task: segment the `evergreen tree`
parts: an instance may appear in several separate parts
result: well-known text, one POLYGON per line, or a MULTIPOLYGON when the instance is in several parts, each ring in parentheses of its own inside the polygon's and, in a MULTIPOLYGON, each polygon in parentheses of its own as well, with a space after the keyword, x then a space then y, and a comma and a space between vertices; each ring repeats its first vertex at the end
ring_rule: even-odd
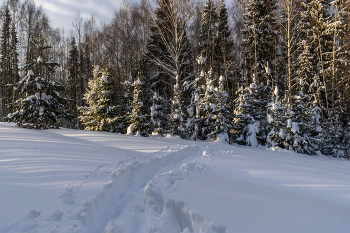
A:
POLYGON ((312 155, 316 154, 319 148, 319 131, 320 129, 316 123, 320 119, 315 115, 318 112, 316 107, 318 95, 317 80, 317 75, 314 68, 312 66, 312 60, 313 58, 310 53, 310 47, 305 40, 300 42, 303 52, 298 56, 297 63, 296 77, 293 81, 295 84, 296 95, 294 97, 294 108, 287 123, 288 138, 287 142, 290 148, 297 152, 312 155))
POLYGON ((337 57, 340 53, 337 53, 335 48, 339 41, 335 42, 337 30, 331 22, 329 16, 329 1, 319 0, 303 0, 302 5, 300 26, 301 36, 300 45, 301 51, 298 62, 302 64, 297 68, 297 74, 304 74, 305 78, 301 76, 306 83, 309 83, 309 110, 312 114, 312 122, 310 131, 313 147, 315 152, 320 151, 325 154, 332 154, 336 153, 335 147, 341 140, 343 134, 339 133, 341 129, 335 119, 330 109, 335 106, 338 97, 334 95, 336 89, 335 84, 336 63, 337 57), (304 61, 299 59, 304 57, 304 61))
POLYGON ((152 23, 150 30, 150 39, 147 45, 147 53, 143 59, 147 65, 144 75, 148 76, 144 78, 150 79, 150 83, 152 83, 152 90, 157 92, 162 96, 168 99, 172 98, 173 89, 168 87, 168 84, 175 85, 179 85, 182 80, 187 79, 192 70, 192 59, 190 54, 191 48, 190 44, 188 40, 186 31, 181 22, 177 22, 180 19, 174 18, 174 12, 175 3, 169 0, 161 0, 157 3, 159 4, 155 12, 156 19, 152 23))
POLYGON ((132 109, 131 104, 133 101, 133 79, 130 71, 130 73, 128 79, 123 83, 123 87, 124 91, 123 95, 121 98, 121 105, 120 112, 121 120, 117 125, 117 132, 125 134, 130 124, 129 123, 129 117, 132 113, 132 109))
POLYGON ((259 86, 255 85, 255 91, 257 94, 254 103, 256 107, 254 108, 256 109, 253 114, 254 119, 255 119, 260 122, 259 123, 259 127, 257 135, 257 140, 259 145, 265 146, 267 143, 267 136, 270 131, 272 126, 271 126, 267 120, 267 107, 270 102, 271 104, 272 98, 272 86, 271 88, 272 78, 271 71, 268 66, 268 63, 266 67, 265 66, 265 71, 264 80, 267 80, 267 85, 259 86))
POLYGON ((190 139, 194 140, 199 139, 206 139, 201 130, 204 123, 204 113, 203 98, 205 93, 205 89, 206 79, 209 78, 208 73, 204 71, 204 67, 207 59, 202 56, 197 58, 197 62, 201 68, 201 72, 196 75, 195 79, 191 82, 185 83, 186 89, 190 90, 191 94, 191 100, 190 104, 187 108, 187 111, 190 117, 187 120, 186 129, 185 127, 184 137, 190 139))
POLYGON ((83 98, 84 90, 85 83, 87 79, 86 80, 87 67, 85 63, 85 58, 86 56, 83 49, 80 49, 79 51, 78 64, 79 64, 78 71, 77 90, 77 106, 83 106, 84 104, 83 98))
MULTIPOLYGON (((144 133, 145 136, 152 133, 152 129, 150 124, 151 122, 151 108, 153 104, 153 100, 154 92, 163 93, 164 89, 157 91, 158 90, 155 86, 151 79, 149 79, 147 69, 150 68, 147 60, 142 59, 141 61, 140 67, 136 70, 132 72, 140 81, 141 85, 140 86, 140 95, 139 95, 142 100, 142 113, 146 118, 145 122, 147 122, 147 126, 145 129, 148 131, 144 133)), ((163 111, 166 116, 170 111, 170 106, 168 98, 170 97, 168 92, 167 95, 162 97, 162 104, 163 111)), ((128 105, 132 111, 131 103, 133 102, 133 97, 135 89, 134 88, 134 83, 136 80, 131 81, 131 85, 127 93, 130 93, 129 97, 131 97, 131 101, 128 105)), ((168 118, 166 117, 166 122, 164 122, 166 128, 168 118)), ((128 124, 127 128, 129 127, 130 123, 126 123, 128 124)), ((131 80, 131 76, 128 78, 131 80)), ((128 118, 131 115, 127 115, 128 118)))
POLYGON ((345 132, 344 135, 343 141, 342 143, 344 147, 345 148, 344 153, 342 156, 348 159, 350 159, 350 121, 344 131, 345 132))
POLYGON ((243 36, 242 41, 243 51, 244 49, 246 77, 253 77, 253 73, 259 85, 263 80, 265 84, 267 83, 263 79, 264 73, 264 68, 267 64, 275 64, 274 58, 275 58, 273 53, 275 49, 275 40, 277 31, 276 20, 273 13, 277 9, 276 0, 249 0, 244 17, 244 28, 242 32, 243 36))
POLYGON ((190 79, 190 74, 193 70, 192 66, 191 47, 187 37, 186 28, 187 23, 186 16, 178 17, 176 12, 179 2, 167 0, 161 0, 154 14, 155 18, 152 22, 150 39, 147 45, 147 52, 141 63, 147 64, 142 66, 142 74, 144 78, 143 82, 146 88, 143 94, 145 98, 145 109, 149 110, 152 104, 151 98, 156 91, 163 99, 163 108, 165 113, 169 113, 169 123, 166 124, 176 127, 173 123, 179 120, 171 117, 177 117, 179 113, 173 113, 178 111, 183 112, 176 105, 184 100, 182 98, 184 95, 179 88, 169 88, 172 87, 180 87, 183 81, 190 79))
MULTIPOLYGON (((12 22, 11 35, 11 63, 10 61, 11 68, 12 74, 11 72, 12 81, 13 83, 17 83, 20 80, 18 62, 18 57, 19 55, 17 51, 18 38, 17 35, 15 24, 16 23, 12 22)), ((13 92, 12 101, 12 102, 16 100, 16 96, 13 92)))
POLYGON ((257 136, 259 132, 260 123, 259 108, 260 100, 259 102, 259 97, 261 93, 260 87, 256 83, 255 77, 253 81, 249 87, 245 88, 241 87, 237 92, 238 96, 234 102, 235 104, 234 118, 233 127, 233 140, 237 143, 243 145, 258 146, 257 136))
MULTIPOLYGON (((1 78, 0 82, 1 80, 0 86, 3 86, 8 84, 12 82, 10 78, 12 73, 11 68, 11 61, 10 57, 11 53, 10 36, 10 30, 11 18, 10 13, 8 7, 6 7, 5 10, 4 14, 4 18, 2 26, 0 42, 0 55, 1 59, 0 62, 1 78)), ((10 94, 8 90, 3 88, 4 87, 0 87, 0 117, 1 117, 5 116, 8 111, 6 107, 7 102, 8 103, 10 94)))
POLYGON ((168 133, 171 135, 180 135, 181 137, 183 130, 183 119, 182 104, 180 100, 180 96, 181 92, 179 85, 175 85, 174 88, 174 96, 172 102, 171 114, 169 115, 168 126, 168 133))
MULTIPOLYGON (((315 69, 312 65, 313 65, 313 57, 310 50, 311 49, 309 45, 306 40, 302 40, 300 43, 300 47, 302 51, 298 57, 296 64, 297 68, 295 74, 296 72, 296 78, 292 81, 295 83, 296 89, 299 93, 302 91, 302 93, 307 94, 309 93, 310 84, 311 84, 316 80, 317 82, 318 78, 317 73, 315 69)), ((314 99, 315 97, 317 101, 317 96, 313 96, 314 99)), ((316 88, 315 91, 319 91, 316 88)), ((315 93, 316 95, 319 93, 315 93)))
MULTIPOLYGON (((201 53, 207 60, 205 67, 205 71, 208 71, 214 67, 217 63, 218 54, 215 53, 215 42, 217 42, 218 34, 218 30, 217 26, 218 20, 218 16, 216 12, 216 9, 213 4, 212 0, 207 0, 202 16, 200 31, 199 38, 199 46, 201 53)), ((213 68, 216 72, 217 67, 213 68)))
POLYGON ((133 88, 133 99, 131 103, 130 104, 132 111, 128 117, 129 119, 129 126, 127 134, 135 134, 139 135, 146 136, 148 135, 148 131, 149 125, 146 116, 143 114, 144 110, 144 105, 142 101, 142 94, 143 84, 140 78, 140 77, 132 84, 133 88))
POLYGON ((158 95, 159 94, 155 92, 153 98, 153 103, 151 107, 151 121, 152 131, 152 135, 161 136, 163 136, 164 135, 166 131, 165 128, 167 120, 164 112, 163 105, 162 107, 163 102, 162 97, 158 95))
POLYGON ((347 53, 349 52, 346 47, 346 38, 349 33, 349 28, 346 22, 346 14, 347 16, 345 1, 341 0, 336 0, 331 2, 332 6, 330 13, 330 18, 329 23, 327 26, 326 34, 332 37, 330 44, 331 50, 324 54, 327 60, 325 73, 330 76, 329 84, 330 88, 329 95, 330 109, 329 116, 325 125, 328 133, 325 139, 326 147, 333 148, 328 150, 331 155, 335 156, 340 153, 344 153, 345 149, 344 139, 346 136, 347 123, 349 119, 349 113, 347 110, 347 105, 348 101, 344 98, 342 89, 345 91, 348 77, 346 70, 349 70, 349 63, 345 62, 347 59, 347 53))
MULTIPOLYGON (((78 79, 79 81, 79 65, 78 61, 79 57, 78 50, 76 46, 75 38, 73 37, 70 44, 71 45, 71 49, 69 53, 68 64, 68 82, 69 86, 67 91, 68 93, 68 97, 72 100, 70 105, 71 105, 69 110, 70 114, 74 116, 76 119, 77 115, 77 109, 78 105, 77 90, 79 84, 78 79)), ((77 128, 78 126, 76 120, 74 119, 72 123, 73 123, 72 128, 77 128)))
POLYGON ((287 111, 286 104, 281 101, 280 100, 278 87, 275 87, 275 89, 273 93, 273 98, 272 102, 268 105, 268 111, 267 120, 268 122, 271 126, 271 130, 268 135, 267 142, 270 144, 268 145, 273 147, 277 146, 283 148, 289 149, 289 146, 287 142, 286 142, 288 134, 287 133, 287 120, 289 117, 289 112, 287 111))
POLYGON ((163 96, 170 98, 168 88, 163 84, 167 83, 171 83, 171 77, 164 66, 162 66, 163 63, 168 64, 169 53, 167 50, 165 42, 163 39, 170 40, 170 32, 168 32, 166 28, 162 27, 162 25, 171 25, 169 17, 169 11, 168 7, 170 3, 169 0, 161 0, 158 7, 155 12, 157 18, 155 24, 151 25, 150 32, 151 32, 150 39, 147 45, 147 52, 146 56, 147 68, 148 72, 147 75, 150 80, 149 82, 152 83, 153 88, 152 89, 159 92, 163 96))
POLYGON ((297 95, 293 98, 295 107, 287 122, 287 129, 288 133, 287 142, 289 144, 289 148, 297 152, 311 155, 315 155, 318 149, 317 142, 317 137, 319 133, 317 128, 314 128, 313 119, 317 120, 314 114, 317 113, 315 107, 309 98, 308 93, 309 84, 302 79, 301 77, 298 84, 298 90, 297 95))
POLYGON ((201 139, 205 139, 209 137, 213 131, 214 125, 212 124, 215 117, 213 114, 214 109, 216 109, 217 100, 216 97, 216 92, 218 92, 218 90, 214 88, 214 81, 211 69, 210 71, 206 73, 205 80, 204 90, 204 94, 201 99, 202 111, 203 115, 202 113, 201 119, 202 123, 199 127, 203 138, 201 139))
POLYGON ((44 80, 39 73, 36 77, 31 69, 40 70, 44 67, 51 73, 54 73, 55 69, 59 64, 52 62, 44 62, 42 56, 45 49, 52 48, 49 46, 45 46, 43 39, 33 40, 33 44, 38 51, 39 55, 38 59, 30 62, 29 64, 25 65, 23 70, 28 72, 27 76, 15 84, 7 86, 12 88, 14 93, 18 94, 22 98, 7 105, 13 112, 8 114, 8 116, 3 120, 16 123, 21 127, 39 129, 58 128, 60 118, 61 119, 68 119, 72 117, 64 111, 68 106, 68 101, 64 98, 59 96, 59 92, 63 91, 63 87, 56 83, 44 80))
POLYGON ((285 90, 288 101, 288 103, 292 104, 293 100, 292 98, 295 92, 294 92, 293 88, 296 81, 295 76, 295 72, 297 56, 298 43, 300 39, 300 5, 301 0, 284 0, 279 2, 279 8, 278 12, 279 18, 278 22, 279 24, 278 30, 279 34, 276 41, 277 49, 275 52, 277 59, 273 65, 275 70, 278 74, 273 85, 278 86, 281 90, 285 90))
POLYGON ((78 79, 78 84, 77 91, 78 99, 77 106, 86 106, 86 103, 84 97, 84 93, 87 88, 87 85, 89 81, 93 79, 93 71, 94 67, 92 65, 90 57, 90 53, 89 44, 85 43, 79 52, 79 59, 78 64, 79 62, 79 67, 78 74, 79 72, 78 79))
POLYGON ((86 83, 93 78, 93 68, 90 56, 90 52, 89 43, 86 42, 84 48, 84 56, 83 61, 85 69, 84 68, 85 72, 83 73, 81 73, 84 79, 84 84, 86 83))
POLYGON ((233 42, 231 37, 231 33, 229 29, 228 20, 228 16, 227 9, 224 2, 221 3, 220 10, 218 19, 218 23, 217 32, 218 30, 217 37, 215 43, 216 64, 214 67, 216 73, 222 76, 226 76, 227 79, 228 77, 228 70, 232 69, 232 67, 229 67, 232 63, 229 62, 234 60, 233 53, 232 48, 233 50, 233 42))
POLYGON ((227 105, 228 95, 224 87, 224 82, 225 78, 221 75, 219 78, 219 87, 214 89, 214 95, 215 101, 213 106, 212 104, 212 108, 211 117, 207 119, 209 123, 208 125, 210 130, 208 135, 206 136, 215 140, 219 140, 220 137, 227 142, 229 142, 229 136, 228 134, 232 127, 232 117, 228 106, 227 105))
POLYGON ((312 115, 311 120, 311 127, 312 131, 309 132, 311 140, 312 140, 312 146, 317 154, 318 151, 321 151, 323 154, 324 152, 322 149, 324 144, 323 140, 325 136, 325 133, 323 127, 322 129, 321 120, 321 109, 318 104, 317 101, 313 101, 312 104, 311 111, 312 115))
POLYGON ((303 0, 302 3, 300 30, 302 33, 301 38, 301 42, 306 44, 309 46, 310 52, 313 58, 311 59, 312 63, 312 67, 314 67, 315 71, 315 76, 313 76, 314 79, 320 81, 315 81, 318 83, 317 100, 323 112, 322 115, 329 114, 329 109, 328 84, 330 73, 326 72, 327 68, 327 64, 329 59, 326 55, 327 52, 331 51, 331 45, 330 47, 331 37, 329 31, 327 31, 328 24, 326 12, 324 5, 324 0, 303 0))
POLYGON ((109 81, 110 78, 107 70, 96 66, 93 72, 93 79, 89 81, 88 85, 88 89, 84 95, 84 98, 87 103, 88 107, 78 107, 80 114, 79 119, 85 127, 85 130, 95 131, 112 132, 116 132, 116 123, 119 119, 117 116, 117 107, 112 105, 114 96, 111 90, 113 83, 109 81))

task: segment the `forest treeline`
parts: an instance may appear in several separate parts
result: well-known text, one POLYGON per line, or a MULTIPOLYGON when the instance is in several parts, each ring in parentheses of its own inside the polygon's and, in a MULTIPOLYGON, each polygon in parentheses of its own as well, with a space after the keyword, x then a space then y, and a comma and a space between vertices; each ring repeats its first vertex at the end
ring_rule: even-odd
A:
POLYGON ((0 63, 1 74, 0 105, 0 117, 5 120, 17 122, 22 127, 43 129, 61 126, 69 128, 155 136, 176 135, 186 139, 198 140, 213 139, 253 146, 274 146, 312 155, 321 153, 327 155, 350 158, 350 71, 349 66, 350 36, 350 0, 235 0, 224 2, 220 0, 160 0, 151 2, 142 0, 138 3, 125 2, 116 12, 109 23, 98 23, 93 16, 85 18, 78 12, 72 23, 74 29, 69 32, 52 27, 48 15, 31 0, 8 0, 1 6, 0 63))

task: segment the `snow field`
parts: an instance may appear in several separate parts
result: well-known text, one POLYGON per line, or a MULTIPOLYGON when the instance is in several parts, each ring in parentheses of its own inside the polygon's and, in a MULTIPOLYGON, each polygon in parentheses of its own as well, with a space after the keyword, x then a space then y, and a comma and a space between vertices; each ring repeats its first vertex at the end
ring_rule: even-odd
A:
POLYGON ((245 147, 225 144, 223 139, 216 142, 202 141, 188 141, 173 137, 164 138, 138 137, 127 135, 62 129, 58 130, 35 130, 21 129, 6 123, 0 123, 0 233, 16 233, 21 232, 44 233, 78 232, 83 233, 212 233, 248 232, 253 233, 327 233, 332 232, 347 233, 350 228, 350 165, 349 161, 322 156, 309 156, 275 148, 245 147))

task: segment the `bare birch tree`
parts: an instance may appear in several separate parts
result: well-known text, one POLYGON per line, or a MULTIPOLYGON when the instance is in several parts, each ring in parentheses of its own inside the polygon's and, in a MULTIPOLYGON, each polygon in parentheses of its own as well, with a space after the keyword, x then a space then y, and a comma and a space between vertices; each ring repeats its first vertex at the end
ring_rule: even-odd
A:
POLYGON ((152 9, 150 1, 148 0, 148 4, 150 9, 150 19, 152 23, 158 30, 158 32, 166 48, 168 53, 168 57, 167 61, 160 60, 156 56, 152 56, 157 65, 162 67, 175 81, 175 85, 180 85, 181 83, 180 76, 181 78, 181 67, 183 60, 180 58, 185 58, 188 53, 190 53, 190 49, 184 50, 184 48, 188 47, 188 42, 184 42, 186 35, 186 31, 187 27, 192 19, 192 14, 193 0, 175 0, 169 1, 169 4, 165 7, 167 8, 165 12, 170 24, 165 24, 161 22, 157 21, 155 13, 152 9))
POLYGON ((287 73, 288 91, 288 99, 290 104, 292 104, 292 92, 293 68, 294 54, 297 50, 297 46, 298 40, 300 33, 298 30, 299 26, 298 23, 300 14, 299 11, 299 0, 280 0, 279 3, 280 9, 279 13, 279 17, 277 17, 280 29, 282 41, 284 45, 283 47, 285 50, 284 52, 286 56, 287 61, 287 65, 286 69, 287 73))

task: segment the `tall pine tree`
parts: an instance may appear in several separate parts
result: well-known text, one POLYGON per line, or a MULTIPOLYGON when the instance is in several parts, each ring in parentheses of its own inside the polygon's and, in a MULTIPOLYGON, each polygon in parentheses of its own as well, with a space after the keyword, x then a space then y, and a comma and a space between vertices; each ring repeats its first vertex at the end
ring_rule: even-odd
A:
POLYGON ((228 78, 229 72, 229 70, 233 68, 231 67, 230 66, 230 61, 234 61, 233 53, 232 48, 233 50, 233 42, 231 37, 231 33, 229 28, 228 17, 227 9, 224 3, 224 2, 221 3, 218 19, 218 24, 217 31, 218 31, 215 43, 215 48, 216 60, 217 64, 214 68, 219 75, 228 78))
MULTIPOLYGON (((202 16, 200 31, 199 38, 199 46, 202 56, 207 59, 205 66, 205 70, 206 72, 213 68, 215 72, 219 69, 214 65, 217 65, 217 61, 218 55, 215 50, 218 34, 218 15, 215 8, 212 0, 207 0, 202 16)), ((226 35, 221 35, 224 36, 226 35)))
MULTIPOLYGON (((0 72, 1 70, 0 77, 0 86, 3 86, 12 83, 11 72, 12 74, 11 67, 11 59, 10 54, 11 56, 10 31, 11 18, 10 13, 8 7, 6 6, 4 14, 4 21, 3 19, 1 34, 0 43, 0 72)), ((8 104, 10 94, 8 90, 3 88, 4 87, 0 87, 0 117, 1 117, 5 116, 8 111, 6 107, 7 102, 8 104)))
MULTIPOLYGON (((78 105, 77 100, 77 91, 79 76, 79 65, 78 61, 79 57, 78 50, 76 45, 75 38, 73 37, 70 44, 71 45, 71 49, 69 53, 68 62, 68 82, 69 86, 67 91, 68 93, 68 97, 72 100, 70 106, 69 110, 70 114, 74 116, 76 118, 77 116, 77 109, 78 105)), ((72 128, 76 128, 78 127, 76 119, 75 119, 74 119, 71 126, 72 128)))
POLYGON ((244 17, 244 24, 242 44, 244 51, 244 57, 245 63, 243 68, 246 77, 255 77, 258 85, 263 81, 266 85, 266 80, 263 80, 264 74, 264 67, 268 64, 273 64, 276 62, 272 59, 276 58, 273 53, 275 49, 276 27, 276 19, 273 12, 277 9, 276 0, 249 0, 244 17))

